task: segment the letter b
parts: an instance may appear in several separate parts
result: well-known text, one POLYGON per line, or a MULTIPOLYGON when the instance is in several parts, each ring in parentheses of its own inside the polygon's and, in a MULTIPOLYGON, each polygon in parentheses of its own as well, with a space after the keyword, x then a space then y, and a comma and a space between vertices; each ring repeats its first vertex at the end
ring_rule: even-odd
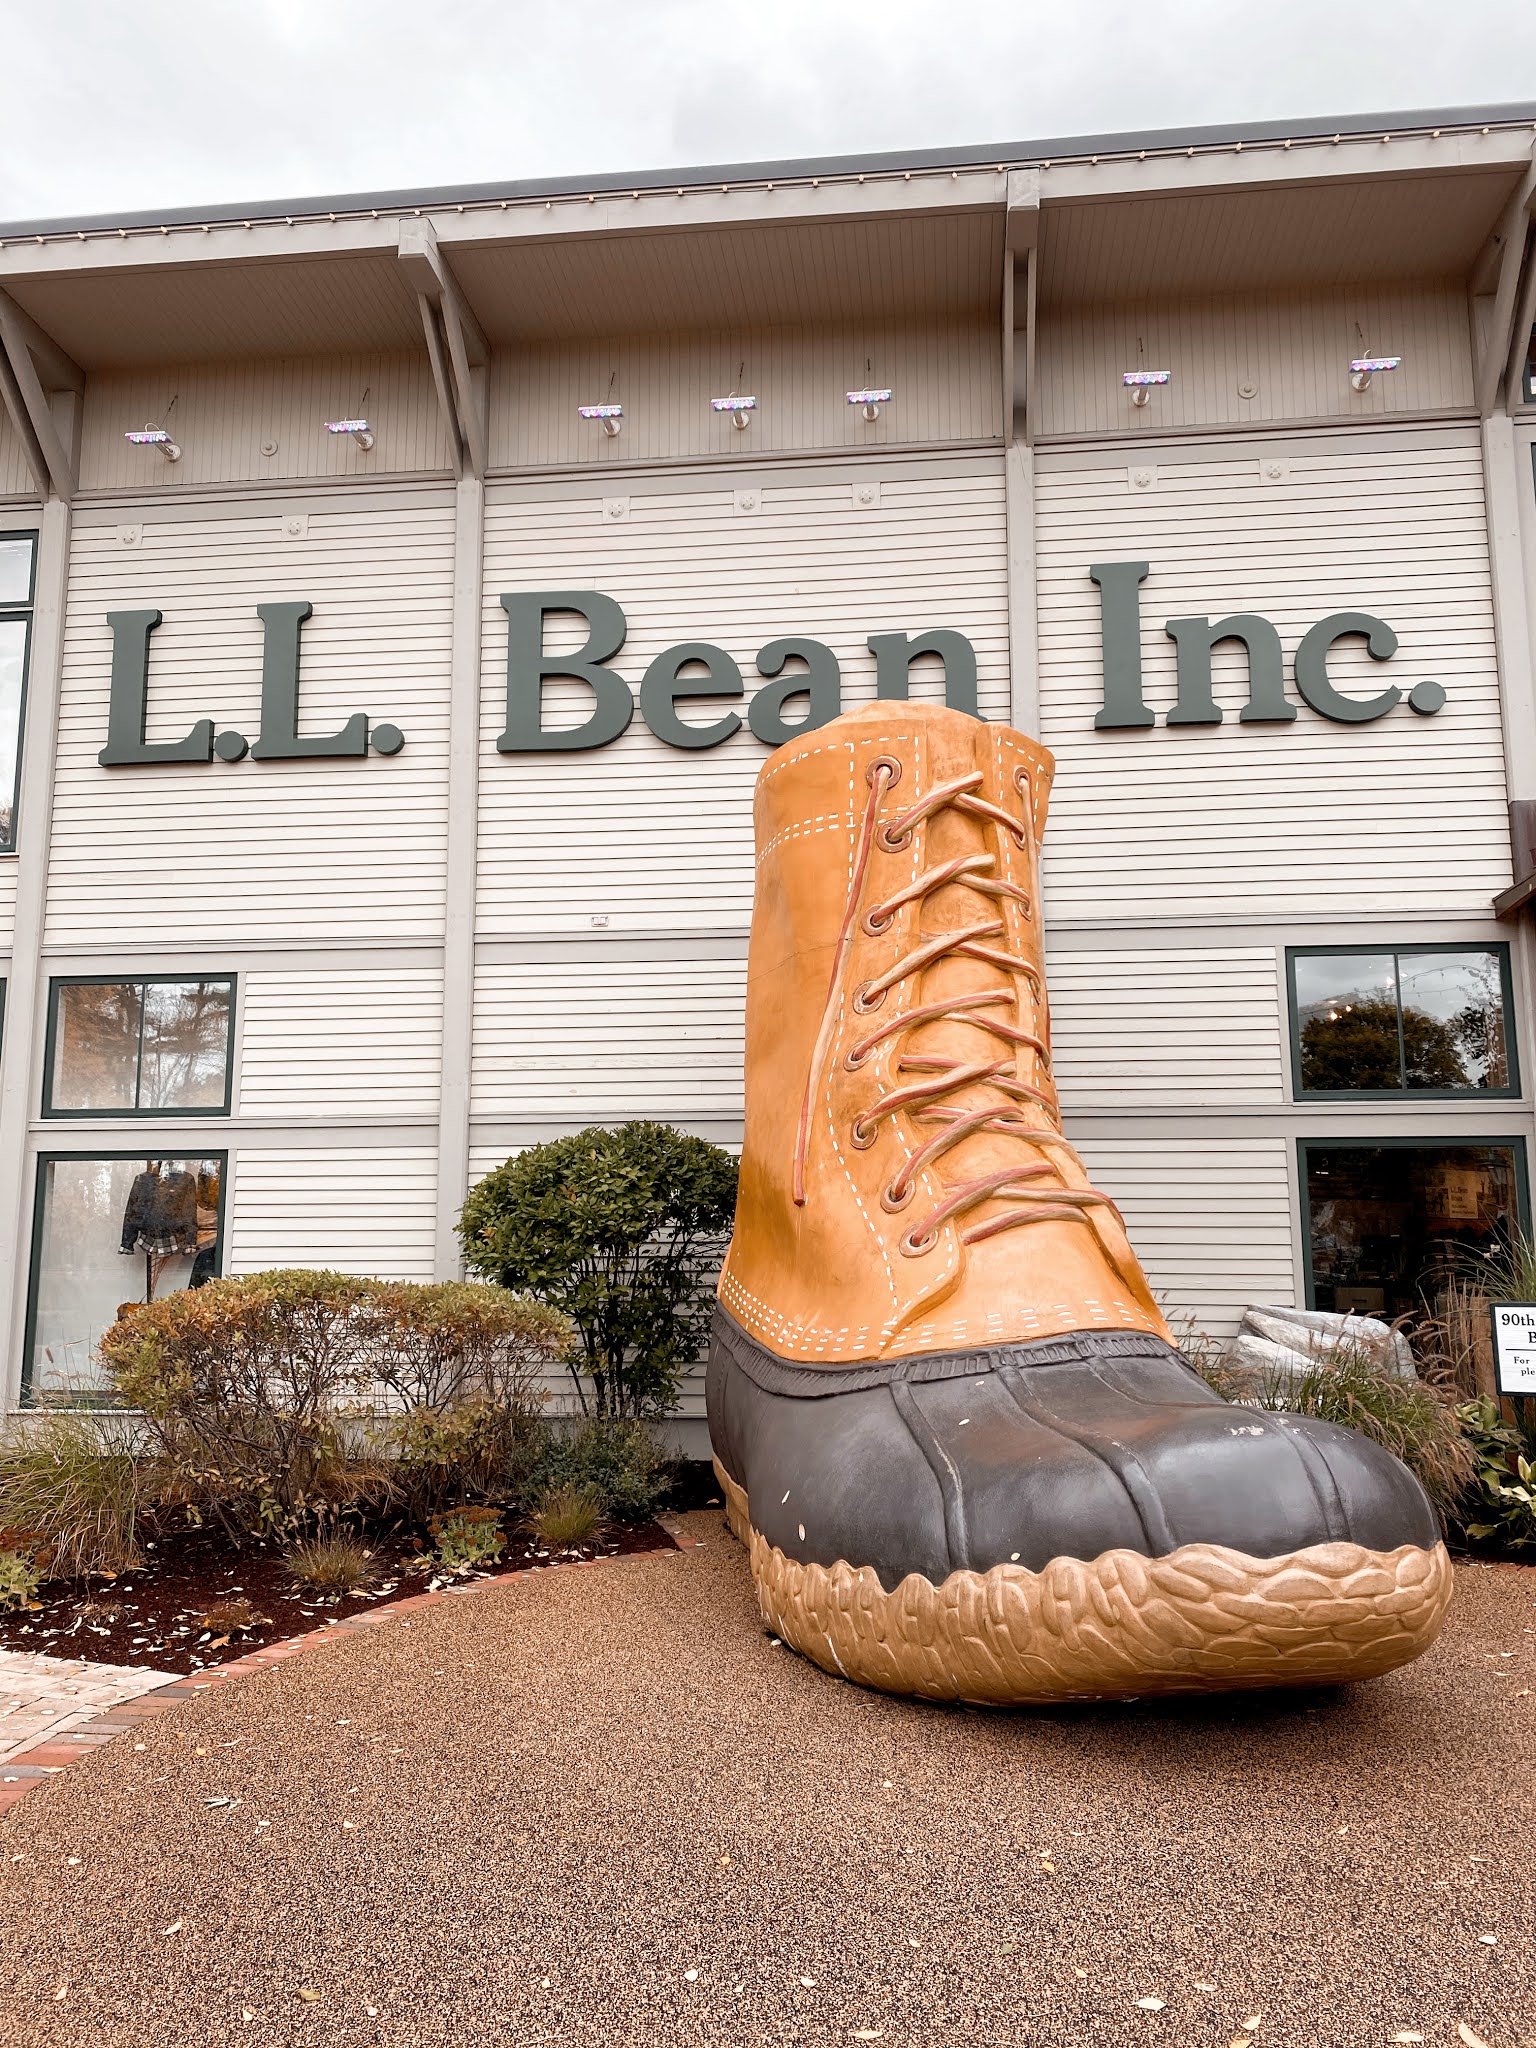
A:
POLYGON ((499 753, 587 750, 610 743, 626 731, 634 714, 634 698, 624 678, 605 664, 623 645, 627 631, 624 612, 612 598, 598 591, 544 591, 527 593, 502 593, 499 600, 508 617, 507 713, 505 730, 496 742, 499 753), (542 687, 547 676, 576 678, 591 686, 595 701, 591 714, 583 725, 563 730, 546 730, 542 724, 542 687), (554 612, 574 612, 590 627, 587 641, 577 654, 547 654, 544 648, 544 618, 554 612))

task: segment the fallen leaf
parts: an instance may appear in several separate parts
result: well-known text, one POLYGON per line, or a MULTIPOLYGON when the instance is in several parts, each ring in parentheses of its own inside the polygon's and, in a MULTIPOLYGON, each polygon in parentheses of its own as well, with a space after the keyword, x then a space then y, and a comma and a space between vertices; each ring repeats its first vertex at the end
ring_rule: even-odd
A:
POLYGON ((1086 1981, 1089 1973, 1084 1969, 1074 1966, 1074 1976, 1081 1981, 1086 1981))
POLYGON ((1042 1857, 1039 1862, 1039 1867, 1042 1873, 1047 1874, 1055 1874, 1055 1865, 1050 1859, 1042 1857))
POLYGON ((1252 2048, 1253 2036, 1246 2034, 1240 2034, 1232 2037, 1227 2048, 1252 2048))
POLYGON ((1150 2012, 1159 2012, 1165 2009, 1165 2001, 1155 1997, 1144 1997, 1135 2001, 1136 2006, 1140 2009, 1150 2012))
POLYGON ((249 2022, 253 2020, 256 2016, 253 2009, 246 2007, 242 2009, 241 2015, 242 2021, 249 2022))
POLYGON ((684 1973, 685 1981, 692 1982, 696 1982, 699 1975, 698 1969, 690 1969, 684 1973))
POLYGON ((1262 2013, 1256 2013, 1245 2017, 1241 2023, 1243 2028, 1250 2032, 1257 2031, 1261 2024, 1262 2018, 1262 2013))
POLYGON ((228 1807, 232 1802, 229 1797, 221 1795, 205 1798, 203 1804, 209 1808, 228 1807))
POLYGON ((1487 1932, 1481 1934, 1477 1937, 1478 1941, 1483 1944, 1492 1947, 1496 1945, 1498 1937, 1493 1933, 1487 1932))
POLYGON ((1459 2040, 1464 2044, 1464 2048, 1490 2048, 1490 2044, 1468 2024, 1464 2021, 1458 2023, 1457 2031, 1459 2040))
POLYGON ((180 1931, 184 1925, 183 1919, 177 1919, 160 1932, 164 1935, 172 1935, 180 1931))
POLYGON ((851 2038, 864 2041, 877 2040, 883 2038, 884 2030, 870 2029, 854 2029, 851 2034, 851 2038))
POLYGON ((298 1996, 301 2001, 307 2003, 315 2003, 320 2002, 321 1996, 320 1991, 302 1986, 298 1991, 298 1996))
POLYGON ((55 2001, 62 2001, 68 1996, 68 1987, 67 1983, 60 1983, 56 1989, 54 1996, 55 2001))
POLYGON ((816 1988, 816 1980, 808 1975, 802 1975, 799 1980, 802 1987, 809 1988, 816 1988))
POLYGON ((1412 2029, 1400 2029, 1389 2038, 1392 2044, 1422 2044, 1425 2040, 1423 2033, 1412 2029))

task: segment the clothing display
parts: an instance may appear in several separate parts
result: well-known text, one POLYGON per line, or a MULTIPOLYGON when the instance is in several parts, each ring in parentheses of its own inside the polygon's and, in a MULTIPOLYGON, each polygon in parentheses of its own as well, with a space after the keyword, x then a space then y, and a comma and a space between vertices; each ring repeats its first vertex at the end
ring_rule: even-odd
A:
POLYGON ((152 1161, 134 1178, 125 1207, 120 1248, 125 1255, 140 1252, 153 1256, 179 1256, 195 1254, 199 1241, 197 1176, 181 1167, 163 1168, 152 1161))

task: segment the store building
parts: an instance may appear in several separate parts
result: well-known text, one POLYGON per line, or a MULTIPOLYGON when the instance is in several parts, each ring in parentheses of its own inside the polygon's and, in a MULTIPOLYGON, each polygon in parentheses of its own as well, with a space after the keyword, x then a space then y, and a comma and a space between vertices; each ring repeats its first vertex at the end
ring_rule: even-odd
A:
POLYGON ((1536 893, 1536 422, 1525 346, 1536 319, 1536 108, 1518 107, 267 205, 0 227, 0 951, 0 1309, 8 1406, 90 1385, 93 1337, 123 1302, 209 1274, 304 1263, 423 1279, 458 1271, 454 1220, 468 1182, 519 1146, 587 1124, 647 1115, 737 1141, 754 774, 785 729, 875 693, 932 695, 1036 732, 1057 755, 1045 898, 1058 1069, 1071 1134, 1126 1218, 1170 1315, 1221 1332, 1258 1301, 1401 1311, 1433 1282, 1447 1242, 1484 1245, 1526 1218, 1536 1056, 1526 897, 1536 893))

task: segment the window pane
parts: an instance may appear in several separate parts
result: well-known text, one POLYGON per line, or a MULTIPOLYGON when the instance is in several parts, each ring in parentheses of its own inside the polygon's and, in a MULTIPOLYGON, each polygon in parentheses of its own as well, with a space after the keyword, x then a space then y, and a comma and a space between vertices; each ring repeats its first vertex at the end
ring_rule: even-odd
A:
POLYGON ((13 538, 0 538, 0 604, 28 605, 32 598, 32 567, 34 542, 31 537, 13 538))
POLYGON ((1310 1092, 1350 1090, 1394 1090, 1403 1086, 1394 959, 1392 953, 1364 952, 1358 954, 1300 955, 1293 959, 1302 1088, 1310 1092))
POLYGON ((14 846, 14 814, 27 639, 26 622, 18 619, 0 619, 0 848, 8 850, 14 846))
POLYGON ((222 1109, 225 1099, 230 1023, 230 983, 220 982, 151 982, 143 987, 143 1044, 138 1107, 142 1110, 171 1109, 222 1109))
POLYGON ((1463 952, 1402 953, 1398 960, 1408 1087, 1413 1088, 1501 1089, 1510 1085, 1499 956, 1491 952, 1471 949, 1463 952))
POLYGON ((100 1393, 104 1382, 94 1353, 102 1332, 115 1320, 120 1308, 205 1282, 217 1272, 220 1159, 181 1158, 49 1160, 44 1167, 30 1380, 31 1398, 58 1401, 100 1393))
POLYGON ((1446 1278, 1470 1252, 1485 1252, 1515 1233, 1519 1223, 1515 1153, 1508 1145, 1429 1146, 1307 1145, 1306 1152, 1314 1306, 1326 1310, 1360 1312, 1392 1318, 1431 1307, 1446 1278))
POLYGON ((50 1105, 54 1109, 128 1111, 134 1109, 141 1014, 140 985, 129 983, 63 984, 58 987, 54 1059, 50 1105))

